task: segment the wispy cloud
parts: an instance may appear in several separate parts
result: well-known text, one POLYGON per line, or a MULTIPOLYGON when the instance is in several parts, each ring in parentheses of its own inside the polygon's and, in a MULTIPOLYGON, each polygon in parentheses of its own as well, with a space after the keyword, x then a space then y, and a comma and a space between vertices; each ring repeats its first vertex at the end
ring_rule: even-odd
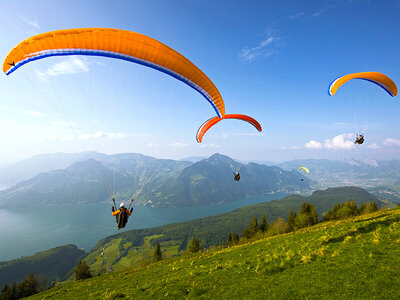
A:
POLYGON ((222 146, 215 144, 201 144, 200 147, 203 148, 219 148, 222 146))
POLYGON ((86 134, 80 134, 77 138, 82 140, 97 139, 104 138, 109 139, 118 139, 132 137, 145 136, 149 136, 146 134, 124 133, 114 133, 112 132, 108 133, 100 131, 95 132, 97 133, 90 134, 84 133, 86 134))
POLYGON ((73 56, 68 59, 62 62, 57 63, 52 66, 45 71, 43 72, 39 70, 36 70, 36 74, 40 80, 46 82, 48 81, 48 77, 52 77, 62 75, 69 74, 73 74, 81 72, 88 72, 89 70, 89 64, 84 60, 74 56, 73 56))
POLYGON ((72 135, 53 135, 49 136, 41 136, 37 139, 40 141, 69 141, 73 139, 75 137, 72 135))
POLYGON ((235 133, 231 135, 238 136, 263 136, 266 134, 263 132, 253 132, 249 133, 243 132, 245 133, 235 133))
POLYGON ((23 114, 35 117, 44 117, 44 114, 37 111, 26 110, 22 110, 21 113, 23 113, 23 114))
POLYGON ((74 126, 74 123, 70 122, 55 121, 50 123, 55 126, 60 126, 67 127, 74 126))
POLYGON ((383 148, 382 147, 378 145, 377 145, 375 142, 367 146, 368 148, 376 150, 377 149, 383 148))
POLYGON ((176 143, 170 143, 169 146, 172 147, 181 148, 189 146, 189 144, 178 142, 174 142, 176 143))
POLYGON ((318 17, 320 16, 330 9, 336 7, 334 6, 336 5, 330 4, 321 9, 313 13, 312 12, 312 17, 318 17))
POLYGON ((386 138, 383 143, 384 145, 389 146, 400 146, 400 140, 395 139, 391 138, 386 138))
POLYGON ((151 142, 147 144, 147 147, 152 148, 158 148, 160 145, 153 142, 151 142))
POLYGON ((37 29, 41 28, 40 27, 39 24, 37 20, 29 20, 28 18, 21 16, 20 15, 20 19, 27 24, 37 29))
POLYGON ((260 42, 257 46, 250 48, 247 47, 243 49, 239 55, 239 57, 246 61, 252 61, 257 58, 263 57, 267 57, 277 53, 276 47, 279 41, 279 37, 273 36, 269 36, 269 37, 260 42))
POLYGON ((296 19, 306 14, 304 13, 306 12, 299 12, 294 14, 288 17, 291 19, 296 19))

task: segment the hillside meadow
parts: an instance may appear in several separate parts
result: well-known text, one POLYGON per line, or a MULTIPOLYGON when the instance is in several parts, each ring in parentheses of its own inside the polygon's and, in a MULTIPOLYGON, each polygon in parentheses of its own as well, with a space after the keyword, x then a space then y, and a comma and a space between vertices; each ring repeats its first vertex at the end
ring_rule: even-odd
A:
POLYGON ((31 297, 31 299, 78 299, 83 297, 93 299, 139 298, 143 299, 164 298, 168 299, 201 298, 306 298, 311 299, 332 298, 400 298, 400 292, 400 207, 344 220, 326 222, 292 233, 254 240, 247 243, 229 248, 215 248, 196 255, 184 255, 177 258, 169 259, 143 267, 117 272, 113 272, 82 281, 61 284, 49 290, 31 297))

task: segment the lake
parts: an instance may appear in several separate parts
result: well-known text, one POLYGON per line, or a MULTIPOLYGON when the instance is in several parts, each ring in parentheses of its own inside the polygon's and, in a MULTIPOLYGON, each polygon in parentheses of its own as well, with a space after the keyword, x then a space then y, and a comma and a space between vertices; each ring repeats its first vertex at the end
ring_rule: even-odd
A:
POLYGON ((111 203, 105 203, 55 206, 23 207, 19 210, 11 209, 0 209, 0 261, 8 260, 31 255, 37 252, 67 244, 74 244, 88 252, 101 238, 131 229, 149 228, 156 227, 176 222, 181 222, 228 212, 243 206, 279 199, 288 194, 274 194, 272 195, 259 195, 241 199, 230 203, 206 206, 168 208, 157 208, 145 206, 135 206, 133 214, 124 230, 116 231, 115 217, 111 217, 111 203))

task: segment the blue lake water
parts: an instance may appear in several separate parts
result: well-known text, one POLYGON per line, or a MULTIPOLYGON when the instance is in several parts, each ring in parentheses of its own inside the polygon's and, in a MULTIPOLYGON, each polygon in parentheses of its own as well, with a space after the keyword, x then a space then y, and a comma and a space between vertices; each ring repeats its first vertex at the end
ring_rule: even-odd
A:
MULTIPOLYGON (((0 261, 9 260, 23 256, 28 256, 40 251, 67 244, 74 244, 88 252, 101 238, 117 233, 116 229, 115 218, 111 216, 111 204, 107 203, 71 205, 56 206, 24 207, 18 210, 11 210, 0 209, 0 261)), ((243 206, 279 199, 287 194, 274 194, 272 195, 262 195, 245 198, 230 203, 207 206, 168 208, 156 208, 145 206, 135 206, 133 214, 124 230, 156 227, 176 222, 181 222, 218 214, 228 212, 243 206)))

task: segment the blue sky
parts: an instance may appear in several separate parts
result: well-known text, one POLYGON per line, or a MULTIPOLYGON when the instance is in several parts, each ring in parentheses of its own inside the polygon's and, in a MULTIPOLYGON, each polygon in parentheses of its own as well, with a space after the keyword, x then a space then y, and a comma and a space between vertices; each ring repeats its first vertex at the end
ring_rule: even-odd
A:
POLYGON ((280 161, 303 158, 323 158, 338 159, 349 156, 355 158, 400 159, 399 98, 389 96, 382 89, 365 81, 353 80, 342 87, 333 98, 328 96, 327 87, 332 80, 341 75, 363 71, 378 71, 386 74, 400 85, 400 39, 400 1, 361 1, 0 1, 0 56, 3 60, 12 47, 32 35, 58 29, 86 27, 108 27, 135 31, 152 37, 175 49, 201 68, 215 84, 224 98, 227 113, 240 113, 252 116, 261 123, 264 131, 260 134, 244 122, 229 120, 221 122, 208 132, 201 145, 196 142, 195 133, 202 123, 215 115, 214 110, 200 94, 184 84, 160 72, 128 62, 96 57, 61 57, 45 59, 27 64, 11 75, 0 77, 0 136, 4 146, 0 150, 0 163, 7 163, 41 153, 95 150, 107 153, 138 152, 157 157, 178 159, 190 156, 207 156, 217 152, 242 160, 280 161), (365 132, 366 142, 360 147, 351 143, 356 133, 365 132))

